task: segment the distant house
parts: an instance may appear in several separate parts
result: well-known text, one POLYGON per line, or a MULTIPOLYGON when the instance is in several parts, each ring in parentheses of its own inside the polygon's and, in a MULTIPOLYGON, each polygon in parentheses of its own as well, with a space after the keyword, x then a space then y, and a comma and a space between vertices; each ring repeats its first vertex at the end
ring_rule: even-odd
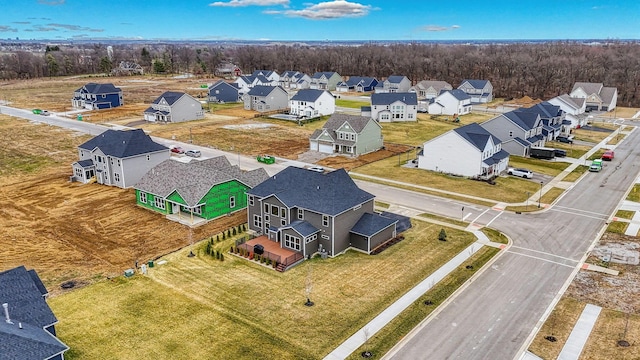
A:
POLYGON ((305 74, 298 71, 284 71, 280 76, 279 84, 285 89, 308 89, 311 81, 311 77, 305 74))
POLYGON ((548 101, 550 104, 559 106, 566 115, 563 121, 563 133, 568 134, 571 129, 579 128, 586 125, 588 117, 586 113, 586 103, 584 98, 579 98, 571 97, 567 94, 563 94, 553 98, 548 101))
POLYGON ((372 77, 368 77, 350 76, 347 80, 339 82, 336 86, 336 92, 368 92, 373 91, 378 84, 378 80, 372 77))
POLYGON ((217 76, 225 78, 229 78, 241 76, 242 75, 242 71, 241 70, 238 66, 234 64, 229 62, 226 62, 221 64, 217 67, 215 72, 217 76))
POLYGON ((411 82, 406 76, 392 75, 385 80, 379 83, 375 88, 375 93, 402 93, 409 92, 411 87, 411 82))
POLYGON ((565 113, 561 110, 560 106, 554 105, 548 102, 544 102, 525 108, 521 108, 515 111, 536 113, 540 116, 542 123, 542 135, 545 137, 545 141, 551 141, 556 139, 560 134, 568 134, 568 132, 563 132, 563 122, 565 118, 565 113))
POLYGON ((487 80, 475 80, 465 79, 458 88, 468 94, 471 98, 471 103, 474 104, 487 103, 493 101, 493 88, 491 83, 487 80))
POLYGON ((302 89, 297 92, 289 101, 290 114, 307 118, 313 118, 333 114, 335 111, 335 98, 331 93, 325 90, 309 89, 302 89))
POLYGON ((509 153, 503 150, 499 139, 476 123, 472 123, 452 130, 424 143, 423 148, 418 156, 418 168, 468 177, 487 179, 498 175, 507 169, 509 158, 509 153))
POLYGON ((528 156, 531 147, 544 147, 545 143, 545 138, 542 133, 543 123, 539 114, 534 112, 518 111, 514 110, 497 116, 482 123, 481 126, 492 134, 502 140, 502 148, 511 155, 524 156, 528 156))
POLYGON ((73 174, 69 180, 85 183, 91 182, 94 177, 97 183, 125 188, 135 185, 148 170, 170 157, 170 149, 155 142, 141 129, 123 131, 117 130, 108 130, 88 141, 78 147, 79 160, 72 164, 73 174))
POLYGON ((256 70, 250 75, 255 78, 264 77, 271 86, 277 86, 280 79, 280 75, 277 72, 269 70, 256 70))
POLYGON ((95 83, 89 83, 74 91, 74 95, 72 99, 72 106, 75 108, 84 108, 89 110, 108 109, 118 107, 124 105, 122 90, 110 83, 101 84, 95 83))
POLYGON ((279 86, 280 82, 280 76, 276 72, 272 71, 260 70, 256 70, 250 75, 243 75, 239 77, 234 80, 234 84, 236 84, 239 90, 241 96, 249 92, 253 87, 260 86, 279 86))
POLYGON ((396 236, 396 221, 374 213, 374 195, 359 189, 343 168, 327 173, 321 173, 297 167, 288 167, 247 192, 248 201, 248 219, 249 229, 255 233, 268 237, 268 241, 278 242, 281 247, 300 253, 300 259, 319 253, 334 257, 351 248, 368 254, 379 245, 396 236))
POLYGON ((573 87, 572 91, 569 95, 574 98, 578 98, 585 99, 586 104, 585 105, 587 112, 592 110, 603 111, 610 111, 616 108, 618 93, 617 88, 613 87, 606 87, 601 83, 576 82, 573 87))
POLYGON ((472 108, 471 97, 463 91, 458 89, 452 90, 444 90, 436 97, 431 100, 428 106, 428 113, 436 115, 462 115, 470 113, 472 108))
POLYGON ((234 80, 233 84, 235 84, 239 90, 239 92, 241 95, 248 93, 251 88, 252 88, 254 84, 255 78, 254 78, 250 76, 241 75, 234 80))
POLYGON ((235 84, 231 84, 221 80, 208 87, 208 103, 232 103, 240 101, 239 89, 235 84))
POLYGON ((249 171, 243 171, 237 166, 232 166, 225 156, 201 160, 194 159, 187 163, 169 159, 157 165, 147 172, 135 186, 136 194, 136 201, 138 205, 169 216, 170 219, 189 224, 204 223, 200 220, 207 221, 242 210, 246 208, 246 191, 265 180, 269 177, 264 168, 259 168, 249 171))
POLYGON ((453 90, 453 87, 448 83, 444 81, 438 81, 424 80, 417 83, 417 84, 410 88, 409 92, 415 92, 417 95, 419 100, 423 99, 430 100, 436 97, 444 91, 449 90, 453 90))
POLYGON ((48 292, 35 270, 27 270, 24 266, 0 272, 0 303, 3 307, 2 311, 5 318, 0 323, 0 359, 15 360, 64 360, 64 353, 70 348, 57 338, 55 327, 58 321, 46 301, 48 292))
POLYGON ((417 120, 417 97, 415 93, 392 93, 375 93, 371 95, 371 118, 377 121, 382 122, 415 121, 417 120))
POLYGON ((111 71, 112 76, 124 76, 139 75, 143 75, 144 73, 142 66, 135 62, 131 61, 121 61, 118 66, 111 71))
POLYGON ((340 75, 336 72, 315 72, 311 77, 310 88, 313 89, 327 90, 331 91, 336 90, 336 85, 343 80, 340 75))
POLYGON ((153 122, 180 122, 203 119, 204 113, 201 103, 190 95, 182 92, 167 91, 158 97, 144 112, 144 119, 153 122))
POLYGON ((260 112, 267 112, 277 110, 283 110, 287 108, 289 103, 287 91, 279 86, 266 86, 260 85, 258 86, 254 86, 247 94, 243 95, 244 109, 247 110, 252 110, 260 112))
POLYGON ((333 114, 325 124, 322 129, 315 130, 310 139, 310 150, 331 154, 342 154, 355 156, 379 150, 383 145, 382 128, 376 121, 370 118, 360 116, 341 114, 333 114))

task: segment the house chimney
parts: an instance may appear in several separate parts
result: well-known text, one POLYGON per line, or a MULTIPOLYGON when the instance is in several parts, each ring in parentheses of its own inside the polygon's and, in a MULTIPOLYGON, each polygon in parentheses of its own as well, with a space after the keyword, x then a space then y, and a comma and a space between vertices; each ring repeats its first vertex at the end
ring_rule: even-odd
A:
POLYGON ((8 303, 3 303, 2 305, 4 309, 6 320, 7 323, 9 324, 13 324, 13 323, 10 318, 9 314, 8 305, 9 307, 8 303))

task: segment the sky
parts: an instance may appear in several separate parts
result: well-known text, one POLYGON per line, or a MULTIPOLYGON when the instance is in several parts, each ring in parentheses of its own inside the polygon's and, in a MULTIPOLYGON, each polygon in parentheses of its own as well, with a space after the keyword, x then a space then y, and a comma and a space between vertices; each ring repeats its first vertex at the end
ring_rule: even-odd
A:
POLYGON ((0 0, 0 39, 45 40, 129 39, 136 40, 242 40, 297 41, 398 40, 407 41, 430 40, 545 40, 568 39, 640 39, 640 0, 487 0, 483 1, 375 0, 208 0, 114 0, 106 1, 54 0, 0 0))

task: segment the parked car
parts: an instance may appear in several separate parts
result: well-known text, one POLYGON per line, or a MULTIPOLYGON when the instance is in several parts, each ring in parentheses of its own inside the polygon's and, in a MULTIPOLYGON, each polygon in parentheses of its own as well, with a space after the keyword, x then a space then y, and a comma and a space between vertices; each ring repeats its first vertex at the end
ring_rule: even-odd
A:
POLYGON ((565 157, 567 154, 566 150, 560 149, 554 149, 555 156, 558 157, 565 157))
POLYGON ((179 146, 175 146, 171 147, 171 149, 172 154, 173 153, 182 154, 186 151, 180 147, 179 146))
POLYGON ((609 161, 613 160, 614 156, 614 151, 612 150, 608 150, 601 156, 602 160, 609 161))
POLYGON ((42 110, 40 114, 41 115, 48 116, 51 114, 46 110, 42 110))
POLYGON ((192 157, 199 157, 201 156, 201 152, 198 150, 190 150, 186 151, 185 155, 192 157))
POLYGON ((307 168, 312 171, 323 173, 324 172, 324 168, 322 167, 317 166, 314 166, 307 168))
POLYGON ((510 175, 525 178, 531 179, 533 175, 533 172, 527 169, 521 168, 508 168, 507 173, 510 175))
POLYGON ((571 136, 558 136, 556 139, 557 141, 565 143, 573 143, 573 136, 569 135, 571 136))
POLYGON ((591 172, 597 172, 601 171, 602 168, 601 163, 600 163, 595 162, 590 165, 589 170, 591 172))

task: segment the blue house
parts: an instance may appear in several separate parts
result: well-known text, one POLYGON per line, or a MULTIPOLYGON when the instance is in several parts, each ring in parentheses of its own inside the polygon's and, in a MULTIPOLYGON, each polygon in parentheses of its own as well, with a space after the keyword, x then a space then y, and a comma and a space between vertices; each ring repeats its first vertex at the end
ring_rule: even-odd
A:
POLYGON ((348 91, 364 92, 373 91, 378 84, 378 80, 372 77, 363 77, 351 76, 348 80, 340 82, 336 85, 336 91, 341 92, 350 92, 348 91))
POLYGON ((23 265, 0 273, 0 302, 3 308, 4 321, 0 321, 0 359, 25 360, 43 359, 64 360, 64 353, 70 348, 56 337, 55 325, 58 321, 45 300, 48 293, 37 273, 33 270, 27 270, 23 265))
POLYGON ((239 87, 235 83, 233 84, 228 83, 222 80, 220 80, 214 84, 209 87, 208 92, 208 103, 231 103, 240 101, 239 87))
POLYGON ((101 84, 95 83, 89 83, 74 91, 74 95, 72 101, 72 106, 75 108, 85 108, 90 110, 107 109, 113 108, 124 105, 122 90, 110 83, 101 84))

